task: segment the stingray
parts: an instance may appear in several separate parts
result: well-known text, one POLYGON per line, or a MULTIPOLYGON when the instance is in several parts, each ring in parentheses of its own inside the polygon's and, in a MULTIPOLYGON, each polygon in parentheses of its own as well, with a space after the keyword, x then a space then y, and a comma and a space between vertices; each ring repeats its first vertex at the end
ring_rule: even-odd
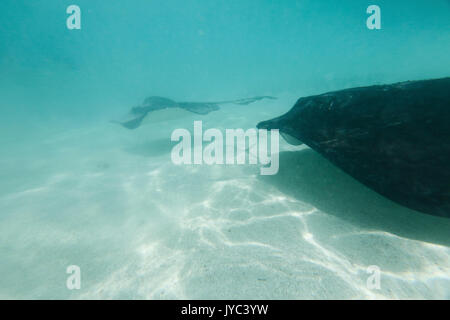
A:
POLYGON ((450 218, 450 77, 439 79, 401 82, 389 85, 379 85, 347 89, 323 94, 300 98, 289 112, 279 117, 258 123, 257 127, 261 129, 278 129, 288 143, 298 145, 303 143, 310 147, 361 183, 393 201, 416 211, 442 217, 450 218))
POLYGON ((152 96, 145 99, 141 106, 133 107, 128 114, 123 120, 113 122, 121 124, 124 127, 130 129, 135 129, 139 127, 144 119, 149 113, 160 110, 172 108, 179 108, 200 115, 205 115, 213 111, 216 111, 220 109, 220 105, 228 104, 247 105, 254 102, 265 99, 276 99, 275 97, 267 96, 261 96, 228 101, 212 102, 176 102, 170 99, 162 97, 152 96))

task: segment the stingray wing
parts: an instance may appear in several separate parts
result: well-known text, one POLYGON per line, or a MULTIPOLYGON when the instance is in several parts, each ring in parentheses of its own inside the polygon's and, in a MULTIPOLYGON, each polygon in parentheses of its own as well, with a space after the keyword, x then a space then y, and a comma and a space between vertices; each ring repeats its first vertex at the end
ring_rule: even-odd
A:
POLYGON ((134 129, 138 128, 141 124, 147 113, 135 114, 131 113, 123 120, 114 120, 110 122, 119 124, 128 129, 134 129))
POLYGON ((294 107, 283 116, 257 124, 259 128, 273 129, 278 128, 280 132, 288 134, 303 142, 321 154, 337 166, 373 190, 396 202, 416 210, 433 215, 450 217, 450 78, 432 80, 412 81, 388 85, 354 88, 299 99, 294 107))

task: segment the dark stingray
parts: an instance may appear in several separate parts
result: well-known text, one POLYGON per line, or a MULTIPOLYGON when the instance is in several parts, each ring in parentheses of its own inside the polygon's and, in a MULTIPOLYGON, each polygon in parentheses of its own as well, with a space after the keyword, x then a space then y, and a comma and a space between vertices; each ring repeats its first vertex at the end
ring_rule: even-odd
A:
POLYGON ((380 85, 342 90, 309 97, 300 98, 289 112, 279 117, 258 123, 258 128, 279 129, 281 134, 289 142, 295 144, 304 143, 365 185, 386 197, 406 207, 436 216, 450 217, 450 77, 440 79, 402 82, 390 85, 380 85))
POLYGON ((228 104, 246 105, 264 99, 276 99, 275 97, 263 96, 227 101, 215 102, 176 102, 168 98, 152 96, 145 99, 142 105, 132 108, 131 110, 124 120, 118 121, 113 121, 129 129, 135 129, 141 125, 143 119, 151 112, 164 109, 173 108, 180 108, 197 114, 204 115, 220 109, 219 105, 228 104))

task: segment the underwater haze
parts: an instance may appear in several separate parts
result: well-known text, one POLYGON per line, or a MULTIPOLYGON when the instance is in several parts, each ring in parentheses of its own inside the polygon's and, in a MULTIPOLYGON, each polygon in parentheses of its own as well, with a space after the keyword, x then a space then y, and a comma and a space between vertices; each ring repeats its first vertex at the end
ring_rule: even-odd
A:
POLYGON ((109 0, 2 0, 0 4, 0 270, 0 299, 440 299, 450 299, 450 219, 428 215, 402 207, 357 182, 306 146, 291 146, 280 139, 279 170, 276 175, 260 175, 260 165, 175 165, 172 160, 171 132, 181 127, 193 132, 194 121, 203 121, 203 128, 255 128, 258 122, 286 113, 300 97, 359 86, 446 77, 450 75, 450 2, 445 0, 428 1, 292 0, 287 1, 251 0, 109 0), (260 96, 275 96, 246 105, 228 105, 206 115, 163 110, 133 131, 112 123, 150 96, 162 96, 178 101, 221 101, 260 96), (381 29, 369 29, 366 24, 369 5, 378 5, 381 11, 381 29), (68 29, 69 5, 80 7, 81 29, 68 29), (82 286, 73 290, 68 283, 68 266, 79 266, 82 286), (379 286, 371 287, 373 270, 379 270, 379 286))

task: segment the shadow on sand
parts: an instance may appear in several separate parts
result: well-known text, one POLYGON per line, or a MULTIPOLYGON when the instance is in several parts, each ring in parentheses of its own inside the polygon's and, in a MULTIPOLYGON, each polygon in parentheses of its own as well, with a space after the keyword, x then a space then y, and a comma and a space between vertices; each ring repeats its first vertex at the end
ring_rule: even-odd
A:
MULTIPOLYGON (((170 153, 174 145, 169 139, 159 139, 157 140, 152 140, 139 143, 128 146, 124 148, 126 152, 140 156, 147 157, 157 157, 165 155, 170 153)), ((170 156, 169 159, 170 161, 170 156)))
POLYGON ((387 199, 366 187, 336 167, 316 152, 310 149, 300 151, 280 153, 280 167, 277 175, 269 176, 259 176, 264 182, 272 184, 285 194, 299 200, 313 205, 320 210, 349 222, 363 229, 375 231, 385 231, 406 238, 450 246, 450 219, 437 217, 421 213, 401 206, 387 199))

